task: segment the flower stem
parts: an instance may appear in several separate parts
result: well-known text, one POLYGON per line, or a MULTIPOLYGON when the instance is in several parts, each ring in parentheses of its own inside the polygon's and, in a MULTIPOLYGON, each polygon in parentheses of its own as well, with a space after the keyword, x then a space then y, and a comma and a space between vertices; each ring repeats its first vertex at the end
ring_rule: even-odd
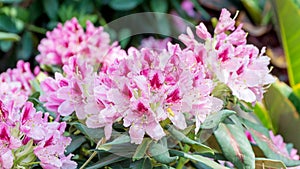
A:
MULTIPOLYGON (((185 163, 189 161, 185 158, 184 157, 180 157, 178 163, 176 167, 176 169, 182 169, 185 163)), ((188 152, 190 150, 190 146, 186 144, 185 144, 183 148, 184 153, 185 152, 188 152)))
MULTIPOLYGON (((80 168, 80 169, 84 169, 93 158, 97 155, 97 151, 94 151, 89 158, 80 168)), ((100 145, 104 144, 106 142, 105 138, 102 138, 102 140, 101 138, 97 144, 96 149, 98 149, 100 145)))

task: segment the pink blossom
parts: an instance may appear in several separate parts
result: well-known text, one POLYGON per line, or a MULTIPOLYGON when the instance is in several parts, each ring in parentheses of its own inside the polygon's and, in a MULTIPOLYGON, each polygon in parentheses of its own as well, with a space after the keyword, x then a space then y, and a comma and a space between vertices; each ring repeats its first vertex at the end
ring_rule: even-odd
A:
POLYGON ((195 116, 197 127, 196 132, 198 132, 200 125, 209 113, 219 110, 222 106, 222 101, 215 98, 210 95, 213 88, 212 83, 203 72, 204 68, 200 65, 195 65, 191 66, 185 57, 189 52, 182 51, 178 45, 174 45, 168 44, 168 50, 161 51, 157 51, 146 48, 139 50, 132 48, 128 50, 128 58, 116 61, 108 68, 106 73, 100 73, 97 79, 97 84, 94 89, 94 98, 97 104, 92 104, 87 108, 94 114, 87 118, 87 126, 104 127, 105 125, 106 137, 110 138, 111 128, 113 123, 123 118, 123 125, 128 128, 132 143, 140 144, 146 134, 155 140, 161 139, 165 134, 159 122, 168 119, 179 129, 185 129, 187 126, 185 118, 189 115, 195 116), (98 111, 93 113, 93 109, 98 111))
POLYGON ((0 74, 0 99, 4 101, 10 101, 14 100, 14 103, 16 107, 21 108, 24 104, 30 94, 32 93, 31 82, 35 77, 30 68, 30 64, 26 62, 22 61, 18 61, 17 66, 17 67, 12 69, 8 69, 7 71, 0 74))
POLYGON ((242 100, 253 103, 256 101, 261 101, 264 91, 265 93, 264 87, 274 82, 275 80, 270 74, 268 67, 270 60, 268 57, 263 55, 264 49, 260 52, 255 46, 246 44, 246 34, 242 29, 242 25, 240 25, 235 29, 234 25, 235 21, 230 17, 230 13, 226 9, 222 9, 222 12, 215 30, 215 34, 213 38, 202 23, 196 27, 196 32, 197 36, 205 40, 205 42, 201 43, 196 40, 191 30, 187 28, 187 35, 184 34, 179 37, 182 42, 187 46, 185 50, 186 52, 193 53, 193 55, 189 54, 188 57, 190 64, 202 64, 205 69, 204 71, 209 77, 209 78, 218 83, 220 82, 226 84, 231 90, 233 95, 242 100), (230 34, 226 34, 225 31, 230 31, 234 31, 230 34))
POLYGON ((2 121, 0 124, 0 154, 1 152, 0 159, 0 167, 6 169, 12 168, 13 164, 14 157, 12 153, 12 150, 15 150, 21 146, 21 141, 16 138, 13 136, 11 134, 9 130, 10 127, 4 123, 2 121))
POLYGON ((118 47, 116 42, 110 45, 110 39, 108 33, 104 32, 103 26, 96 28, 89 20, 86 24, 86 32, 81 26, 75 17, 64 24, 60 24, 52 31, 46 34, 47 38, 42 39, 38 47, 40 53, 35 59, 41 64, 48 64, 61 65, 68 64, 70 58, 74 56, 78 55, 87 61, 90 65, 96 65, 103 64, 104 67, 112 62, 116 58, 121 57, 126 54, 118 47))
POLYGON ((140 49, 141 48, 147 48, 157 51, 162 51, 166 49, 167 47, 167 43, 171 41, 171 39, 170 38, 160 39, 162 40, 158 39, 155 39, 155 38, 151 36, 151 37, 146 38, 141 41, 140 49))
POLYGON ((44 168, 49 168, 58 169, 70 167, 69 169, 75 168, 77 167, 76 163, 72 162, 70 159, 71 155, 70 154, 67 158, 64 154, 65 148, 70 144, 71 140, 72 139, 64 136, 63 137, 63 133, 65 129, 66 125, 65 123, 60 123, 60 125, 56 126, 55 130, 48 132, 47 136, 44 140, 40 141, 38 145, 34 149, 34 154, 38 157, 41 162, 42 163, 40 165, 44 168))
POLYGON ((276 146, 281 153, 287 156, 291 159, 295 160, 299 160, 300 158, 298 154, 297 155, 297 150, 293 148, 288 153, 287 148, 286 146, 287 146, 283 139, 284 138, 280 135, 273 135, 275 134, 271 131, 269 131, 270 137, 275 146, 276 146))
POLYGON ((235 29, 234 24, 235 26, 235 22, 234 19, 230 18, 230 14, 231 15, 229 11, 223 8, 221 12, 221 14, 218 22, 215 29, 215 33, 218 34, 219 34, 228 30, 232 30, 231 31, 235 29))
POLYGON ((192 2, 189 0, 184 0, 181 4, 181 8, 190 16, 192 17, 195 16, 196 13, 194 9, 194 5, 193 2, 192 2))

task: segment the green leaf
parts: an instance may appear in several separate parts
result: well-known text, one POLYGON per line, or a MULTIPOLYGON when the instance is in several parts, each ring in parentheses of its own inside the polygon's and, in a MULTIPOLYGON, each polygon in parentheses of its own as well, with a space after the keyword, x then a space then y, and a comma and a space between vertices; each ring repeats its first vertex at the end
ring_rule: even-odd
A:
POLYGON ((256 158, 255 161, 255 168, 258 169, 274 168, 286 169, 286 167, 282 161, 269 159, 265 158, 256 158))
MULTIPOLYGON (((100 145, 97 150, 100 151, 105 151, 121 156, 127 157, 131 157, 134 155, 136 148, 137 150, 137 145, 135 144, 131 144, 130 141, 130 137, 127 135, 123 134, 121 135, 112 141, 104 144, 100 145)), ((116 133, 112 135, 116 135, 118 133, 116 133)))
POLYGON ((17 34, 2 32, 0 32, 0 42, 1 40, 10 41, 19 41, 20 39, 20 38, 17 34))
POLYGON ((143 159, 152 141, 150 138, 144 138, 142 143, 138 146, 133 156, 133 161, 138 160, 140 160, 142 157, 143 159))
POLYGON ((221 110, 221 111, 210 114, 201 125, 201 128, 204 129, 212 129, 218 126, 219 124, 220 123, 227 117, 231 115, 236 114, 236 112, 231 110, 221 110))
POLYGON ((11 41, 1 41, 0 39, 0 50, 2 50, 4 52, 8 52, 11 48, 13 44, 11 41))
POLYGON ((0 14, 0 30, 1 30, 14 33, 18 33, 20 32, 17 28, 17 26, 13 19, 10 17, 6 15, 0 14))
POLYGON ((164 164, 168 164, 176 160, 178 160, 178 158, 177 156, 173 157, 170 156, 167 145, 167 141, 165 137, 164 137, 156 143, 154 142, 152 142, 150 146, 149 151, 150 156, 154 158, 157 161, 164 164))
POLYGON ((69 125, 73 125, 85 135, 92 141, 96 143, 102 138, 104 137, 104 132, 103 128, 89 128, 86 126, 78 122, 74 122, 69 125))
POLYGON ((300 150, 300 131, 294 129, 300 128, 300 118, 299 114, 293 104, 288 98, 283 95, 281 90, 282 90, 277 83, 280 83, 278 82, 275 83, 268 88, 268 92, 265 93, 264 98, 265 105, 270 115, 275 131, 279 133, 288 141, 294 143, 295 147, 300 150))
POLYGON ((218 128, 214 132, 214 134, 222 150, 224 156, 236 166, 236 167, 241 168, 254 168, 255 166, 255 156, 250 144, 245 134, 244 135, 244 131, 240 126, 240 125, 229 122, 230 121, 226 119, 224 123, 220 123, 218 128))
POLYGON ((142 3, 143 0, 111 0, 109 3, 109 5, 112 9, 117 10, 130 10, 136 7, 141 3, 142 3))
POLYGON ((300 98, 293 92, 292 88, 288 86, 288 85, 283 82, 278 81, 275 83, 273 83, 274 87, 278 88, 279 91, 287 98, 288 98, 295 107, 298 113, 300 112, 300 98))
POLYGON ((120 44, 122 48, 125 48, 128 43, 129 43, 130 39, 130 38, 132 35, 131 31, 129 30, 131 29, 123 28, 125 29, 121 29, 119 32, 119 38, 120 44))
POLYGON ((299 10, 296 5, 291 1, 293 0, 284 0, 286 1, 278 0, 272 0, 275 7, 275 11, 277 16, 277 21, 280 27, 280 33, 283 46, 285 54, 285 57, 288 65, 287 67, 288 71, 289 81, 293 89, 296 93, 299 97, 300 95, 300 76, 299 72, 300 62, 300 25, 295 23, 300 23, 300 15, 299 10))
POLYGON ((288 157, 282 153, 280 151, 275 145, 269 136, 268 130, 262 126, 259 125, 251 122, 245 119, 242 119, 243 123, 251 133, 251 134, 259 148, 261 149, 266 157, 271 159, 283 161, 285 165, 289 167, 292 166, 300 165, 300 161, 293 160, 288 157))
POLYGON ((130 141, 130 137, 127 135, 121 135, 121 136, 117 138, 110 142, 103 144, 98 147, 98 150, 101 150, 108 151, 114 146, 125 143, 129 143, 130 141))
POLYGON ((258 118, 259 118, 263 125, 267 127, 267 128, 272 130, 274 131, 273 125, 272 122, 270 115, 263 104, 261 102, 257 102, 254 108, 254 112, 258 118))
POLYGON ((166 13, 168 9, 168 1, 166 0, 151 0, 150 2, 150 6, 152 10, 152 11, 157 12, 159 12, 166 13))
POLYGON ((66 154, 69 154, 73 152, 83 144, 87 139, 85 137, 81 136, 76 136, 72 138, 72 140, 71 144, 66 147, 66 154))
POLYGON ((48 17, 52 20, 56 20, 57 18, 58 9, 59 5, 58 0, 43 0, 43 6, 48 17))
POLYGON ((262 20, 262 9, 260 9, 260 7, 257 1, 258 0, 241 0, 241 1, 249 13, 251 17, 255 23, 256 24, 260 24, 262 20))
POLYGON ((167 125, 166 128, 174 138, 179 141, 190 145, 199 153, 214 153, 212 149, 209 147, 205 145, 200 143, 200 142, 195 141, 189 138, 181 132, 177 130, 172 126, 171 125, 167 125))
POLYGON ((128 159, 128 158, 120 156, 113 154, 111 154, 103 158, 99 158, 102 160, 100 160, 96 163, 88 167, 85 168, 87 169, 98 169, 111 164, 123 161, 127 159, 128 159))
POLYGON ((152 169, 153 167, 151 162, 149 158, 144 158, 144 159, 136 161, 133 163, 131 163, 130 168, 141 169, 152 169))
POLYGON ((228 168, 219 164, 215 162, 211 159, 206 157, 204 157, 200 155, 189 154, 181 151, 175 150, 170 150, 170 152, 173 156, 174 155, 185 158, 192 160, 194 160, 202 163, 214 169, 228 169, 228 168))
POLYGON ((28 60, 30 57, 32 53, 33 49, 33 45, 32 36, 30 32, 26 31, 23 35, 18 47, 19 49, 17 53, 17 58, 23 60, 28 60))
POLYGON ((24 0, 1 0, 0 2, 3 3, 19 3, 23 1, 24 0))

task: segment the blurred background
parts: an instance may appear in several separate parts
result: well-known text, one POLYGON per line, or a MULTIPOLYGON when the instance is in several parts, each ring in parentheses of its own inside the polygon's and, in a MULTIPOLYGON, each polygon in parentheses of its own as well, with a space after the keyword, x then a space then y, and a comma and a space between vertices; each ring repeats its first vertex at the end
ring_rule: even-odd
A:
MULTIPOLYGON (((136 13, 147 12, 155 12, 166 13, 178 16, 195 25, 203 21, 210 31, 212 31, 222 8, 226 8, 234 14, 239 11, 237 18, 238 23, 243 23, 243 29, 248 32, 248 43, 256 45, 258 48, 267 47, 266 53, 271 59, 272 74, 280 80, 270 87, 265 95, 264 101, 255 105, 254 111, 257 116, 265 126, 276 133, 282 134, 286 142, 292 142, 296 148, 300 149, 300 122, 299 118, 300 106, 300 94, 299 90, 300 86, 300 49, 300 0, 294 0, 190 0, 0 0, 0 72, 15 66, 16 62, 21 59, 30 62, 33 67, 37 64, 35 57, 38 53, 37 47, 41 39, 46 36, 46 32, 55 28, 58 23, 63 23, 73 17, 77 17, 80 23, 84 28, 87 20, 89 20, 97 26, 103 26, 121 17, 136 13)), ((158 38, 164 38, 168 37, 158 34, 147 34, 128 36, 128 31, 124 30, 110 31, 112 40, 123 39, 119 42, 124 49, 130 46, 139 46, 142 39, 151 36, 158 38), (119 38, 123 36, 128 38, 119 38)), ((156 29, 165 35, 177 26, 178 30, 182 32, 186 31, 180 27, 180 23, 170 23, 170 20, 162 20, 157 19, 159 23, 156 29)))

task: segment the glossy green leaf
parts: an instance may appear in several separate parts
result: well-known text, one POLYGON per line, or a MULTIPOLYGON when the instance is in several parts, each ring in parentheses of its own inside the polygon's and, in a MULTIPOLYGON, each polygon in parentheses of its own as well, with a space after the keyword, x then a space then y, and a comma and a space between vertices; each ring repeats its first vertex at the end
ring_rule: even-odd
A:
POLYGON ((2 32, 0 32, 0 42, 1 40, 10 41, 19 41, 20 39, 20 38, 17 34, 2 32))
POLYGON ((280 169, 278 168, 282 169, 286 169, 286 167, 282 161, 269 159, 265 158, 256 158, 255 161, 255 169, 260 169, 273 168, 280 169))
POLYGON ((0 14, 0 30, 6 31, 7 32, 18 33, 21 31, 19 30, 18 30, 17 26, 13 19, 10 17, 6 15, 0 14))
POLYGON ((59 5, 58 0, 43 0, 43 6, 48 17, 52 20, 56 20, 58 11, 58 7, 59 5))
POLYGON ((124 160, 129 159, 127 158, 122 156, 114 155, 116 154, 111 154, 103 158, 96 163, 93 164, 88 167, 85 168, 88 169, 98 169, 111 164, 123 161, 124 160))
POLYGON ((164 164, 168 164, 176 160, 178 160, 178 158, 177 156, 171 157, 169 153, 169 150, 167 146, 167 141, 165 137, 164 137, 156 143, 154 142, 152 142, 149 148, 149 155, 155 159, 157 161, 164 164))
POLYGON ((104 137, 104 132, 103 128, 89 128, 81 123, 77 122, 74 122, 70 124, 73 125, 85 135, 92 141, 96 143, 102 138, 104 137))
MULTIPOLYGON (((110 142, 100 145, 97 150, 100 151, 106 151, 117 155, 126 157, 131 158, 134 154, 136 152, 137 146, 136 144, 131 144, 130 141, 130 137, 127 135, 123 134, 121 135, 110 142)), ((116 132, 115 134, 117 134, 116 132)))
POLYGON ((218 126, 219 124, 220 123, 227 117, 231 115, 236 114, 236 112, 231 110, 221 110, 221 111, 210 114, 201 125, 201 128, 204 129, 212 129, 218 126))
POLYGON ((264 155, 268 158, 281 161, 287 166, 293 166, 300 165, 300 161, 292 160, 282 153, 280 151, 275 145, 272 141, 269 136, 268 130, 262 126, 251 122, 245 119, 242 119, 243 123, 251 133, 251 134, 259 148, 263 151, 264 155))
POLYGON ((117 138, 110 142, 104 144, 98 147, 98 150, 101 150, 108 151, 114 146, 125 143, 129 143, 130 141, 130 137, 127 135, 121 135, 121 136, 117 138))
POLYGON ((138 6, 142 1, 143 0, 111 0, 109 3, 109 5, 112 9, 117 10, 130 10, 138 6))
POLYGON ((130 168, 143 169, 152 169, 153 167, 151 162, 149 158, 145 158, 140 160, 133 162, 135 163, 131 163, 130 168))
POLYGON ((270 115, 263 104, 261 102, 257 102, 254 108, 254 112, 258 118, 259 118, 263 125, 267 127, 269 129, 274 130, 272 122, 270 115))
POLYGON ((300 98, 293 92, 292 88, 283 82, 278 81, 272 85, 274 85, 274 87, 278 88, 278 89, 285 97, 289 99, 296 109, 299 114, 300 110, 300 98))
POLYGON ((18 46, 17 57, 18 59, 27 60, 29 59, 32 53, 33 49, 33 41, 32 34, 30 32, 26 31, 23 35, 21 40, 18 46))
POLYGON ((300 41, 300 25, 296 23, 300 23, 300 15, 299 10, 296 5, 291 1, 293 0, 272 0, 275 7, 275 11, 277 16, 277 21, 280 27, 280 30, 281 38, 285 54, 285 57, 288 65, 287 67, 288 71, 289 81, 293 89, 296 93, 299 97, 300 95, 300 75, 299 71, 300 63, 300 45, 299 47, 300 41))
POLYGON ((215 162, 209 158, 201 156, 202 155, 197 155, 191 154, 176 150, 170 150, 170 153, 173 155, 180 156, 178 157, 183 157, 187 159, 194 160, 202 163, 214 169, 228 169, 228 168, 219 164, 215 162))
POLYGON ((140 160, 142 157, 143 159, 152 141, 150 138, 144 138, 142 143, 139 145, 138 146, 133 156, 133 161, 136 160, 140 160))
POLYGON ((256 1, 258 0, 241 0, 241 1, 249 13, 251 17, 256 24, 260 24, 262 20, 262 9, 260 7, 258 2, 256 1))
POLYGON ((298 130, 294 130, 300 128, 300 118, 299 114, 291 101, 286 97, 284 95, 281 90, 282 90, 279 85, 276 84, 280 82, 276 82, 276 83, 270 86, 264 96, 264 100, 266 108, 268 111, 270 115, 275 131, 279 133, 284 137, 286 142, 292 142, 298 150, 299 148, 300 150, 300 131, 298 130))
POLYGON ((166 0, 151 0, 150 2, 150 6, 153 12, 160 12, 164 13, 167 12, 168 8, 168 1, 166 0))
POLYGON ((196 152, 201 153, 213 153, 213 150, 209 147, 205 145, 200 143, 200 142, 195 141, 189 138, 181 132, 175 129, 173 126, 169 125, 165 127, 167 128, 167 129, 174 138, 176 138, 176 140, 180 141, 180 142, 188 144, 192 146, 196 151, 196 152))
POLYGON ((83 144, 87 139, 85 137, 81 136, 76 136, 72 138, 71 144, 66 147, 66 154, 72 153, 73 152, 83 144))
POLYGON ((22 0, 1 0, 0 2, 3 3, 18 3, 24 1, 22 0))
POLYGON ((214 134, 222 150, 224 156, 236 166, 236 167, 241 168, 254 168, 255 166, 255 156, 250 143, 249 142, 242 128, 238 125, 233 123, 226 119, 225 123, 220 123, 219 127, 214 132, 214 134))

